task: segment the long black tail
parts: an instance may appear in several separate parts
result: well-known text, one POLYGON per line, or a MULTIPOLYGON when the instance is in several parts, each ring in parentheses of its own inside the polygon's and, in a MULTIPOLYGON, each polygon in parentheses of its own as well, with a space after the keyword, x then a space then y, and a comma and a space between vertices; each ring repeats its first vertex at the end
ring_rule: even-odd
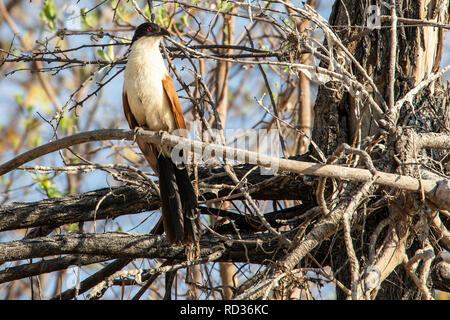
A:
POLYGON ((164 229, 169 243, 174 244, 185 243, 183 244, 195 243, 199 241, 199 235, 200 231, 199 226, 198 206, 197 199, 186 168, 178 168, 171 160, 161 153, 157 156, 159 171, 159 181, 162 204, 162 213, 164 229))

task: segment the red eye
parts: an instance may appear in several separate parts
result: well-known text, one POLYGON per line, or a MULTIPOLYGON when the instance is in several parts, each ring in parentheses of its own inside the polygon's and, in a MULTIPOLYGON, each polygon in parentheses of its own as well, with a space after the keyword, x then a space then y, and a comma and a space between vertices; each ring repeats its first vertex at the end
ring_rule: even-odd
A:
POLYGON ((149 27, 148 29, 147 27, 146 31, 150 33, 151 32, 149 27))

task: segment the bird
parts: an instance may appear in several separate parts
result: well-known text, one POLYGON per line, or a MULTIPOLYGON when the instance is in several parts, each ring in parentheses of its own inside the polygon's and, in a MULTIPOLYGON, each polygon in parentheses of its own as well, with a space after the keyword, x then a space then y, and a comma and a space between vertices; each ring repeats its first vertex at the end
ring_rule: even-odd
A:
MULTIPOLYGON (((125 117, 131 129, 143 128, 147 130, 172 133, 176 130, 186 129, 186 123, 173 81, 165 65, 160 49, 161 40, 163 36, 171 36, 167 30, 152 22, 147 22, 138 26, 135 31, 131 42, 130 51, 124 73, 122 99, 125 117)), ((185 165, 175 164, 171 158, 171 147, 152 144, 137 138, 136 142, 147 162, 159 178, 159 182, 163 228, 170 245, 198 244, 200 229, 199 225, 198 200, 185 165)))

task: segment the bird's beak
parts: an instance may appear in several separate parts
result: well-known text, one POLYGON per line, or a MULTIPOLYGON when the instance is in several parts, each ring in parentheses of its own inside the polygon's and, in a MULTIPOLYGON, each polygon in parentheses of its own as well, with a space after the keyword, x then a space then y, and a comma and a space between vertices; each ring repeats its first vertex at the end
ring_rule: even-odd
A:
POLYGON ((164 36, 170 36, 170 34, 165 28, 161 28, 161 30, 159 34, 159 35, 164 36))

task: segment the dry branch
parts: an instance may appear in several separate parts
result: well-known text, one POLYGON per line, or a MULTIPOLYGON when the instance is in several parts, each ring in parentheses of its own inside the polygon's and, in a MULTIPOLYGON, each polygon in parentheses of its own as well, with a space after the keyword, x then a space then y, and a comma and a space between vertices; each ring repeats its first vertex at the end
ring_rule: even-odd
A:
MULTIPOLYGON (((157 235, 116 233, 90 234, 71 233, 62 235, 57 235, 27 240, 18 240, 0 244, 0 263, 33 258, 41 258, 49 256, 64 254, 78 254, 83 255, 106 256, 127 259, 147 258, 152 259, 156 258, 186 260, 184 246, 169 246, 164 236, 157 235)), ((281 255, 283 246, 276 240, 271 239, 267 233, 263 235, 242 235, 241 240, 231 237, 225 239, 210 235, 204 235, 200 241, 201 249, 199 254, 203 257, 209 255, 221 247, 225 250, 223 254, 217 261, 227 261, 250 263, 265 263, 281 255)))
POLYGON ((160 206, 158 198, 142 188, 136 188, 128 186, 101 189, 72 196, 68 196, 57 198, 46 199, 38 202, 24 203, 13 203, 0 208, 0 231, 37 227, 48 225, 55 227, 65 224, 83 221, 91 221, 104 219, 108 218, 112 219, 121 215, 132 214, 158 209, 160 206))
POLYGON ((441 78, 446 72, 450 70, 450 64, 442 69, 438 72, 430 74, 427 78, 423 80, 412 89, 400 99, 396 102, 394 106, 390 109, 386 115, 391 124, 396 124, 399 116, 400 110, 406 102, 412 102, 414 98, 421 90, 435 81, 441 78))
MULTIPOLYGON (((75 195, 70 195, 58 198, 45 199, 37 202, 21 203, 16 202, 0 207, 0 231, 20 229, 46 226, 50 231, 57 227, 65 224, 86 221, 93 221, 105 219, 113 219, 120 216, 155 210, 160 208, 159 198, 151 193, 145 184, 139 187, 129 186, 109 187, 75 195)), ((278 181, 279 185, 270 189, 254 187, 248 191, 255 200, 271 199, 286 200, 301 200, 303 205, 279 211, 265 214, 266 219, 276 227, 282 226, 275 219, 287 219, 297 215, 300 210, 307 210, 315 205, 313 199, 309 198, 310 188, 294 176, 272 177, 274 183, 278 181)), ((238 190, 230 194, 229 187, 233 187, 233 182, 220 176, 223 171, 219 168, 213 169, 205 168, 198 171, 200 179, 208 178, 213 184, 215 174, 220 182, 220 186, 223 190, 213 190, 209 187, 200 189, 200 199, 213 199, 236 196, 234 199, 244 199, 238 190)), ((215 215, 234 220, 241 230, 249 230, 249 224, 254 226, 254 230, 259 230, 259 221, 256 217, 248 218, 243 215, 201 206, 202 214, 215 215)), ((268 177, 256 171, 246 176, 248 185, 257 186, 268 177)), ((245 175, 249 170, 244 166, 235 166, 234 169, 239 178, 245 175)), ((220 229, 226 231, 225 227, 220 229)))
POLYGON ((64 270, 72 266, 81 266, 93 264, 113 259, 111 257, 99 256, 67 255, 67 256, 44 260, 28 264, 24 264, 13 267, 9 267, 3 270, 0 270, 0 283, 3 283, 15 280, 60 270, 64 270))
MULTIPOLYGON (((196 152, 202 151, 206 149, 213 150, 213 156, 223 158, 226 154, 227 160, 236 160, 243 159, 247 164, 256 161, 255 165, 271 168, 275 165, 279 171, 289 172, 299 174, 334 178, 359 182, 367 182, 372 176, 370 170, 333 165, 328 165, 283 159, 268 156, 250 151, 213 144, 207 144, 199 141, 195 141, 165 133, 159 133, 140 130, 138 132, 130 130, 114 129, 104 129, 91 131, 72 135, 41 146, 24 153, 5 163, 0 166, 0 176, 27 162, 52 152, 69 147, 76 144, 104 140, 128 140, 133 141, 137 138, 156 144, 175 146, 196 152)), ((377 185, 392 187, 408 191, 420 192, 422 191, 436 203, 443 203, 442 209, 450 210, 450 190, 447 186, 450 182, 445 179, 441 181, 426 179, 419 180, 412 177, 389 173, 379 172, 379 177, 376 182, 377 185)))

